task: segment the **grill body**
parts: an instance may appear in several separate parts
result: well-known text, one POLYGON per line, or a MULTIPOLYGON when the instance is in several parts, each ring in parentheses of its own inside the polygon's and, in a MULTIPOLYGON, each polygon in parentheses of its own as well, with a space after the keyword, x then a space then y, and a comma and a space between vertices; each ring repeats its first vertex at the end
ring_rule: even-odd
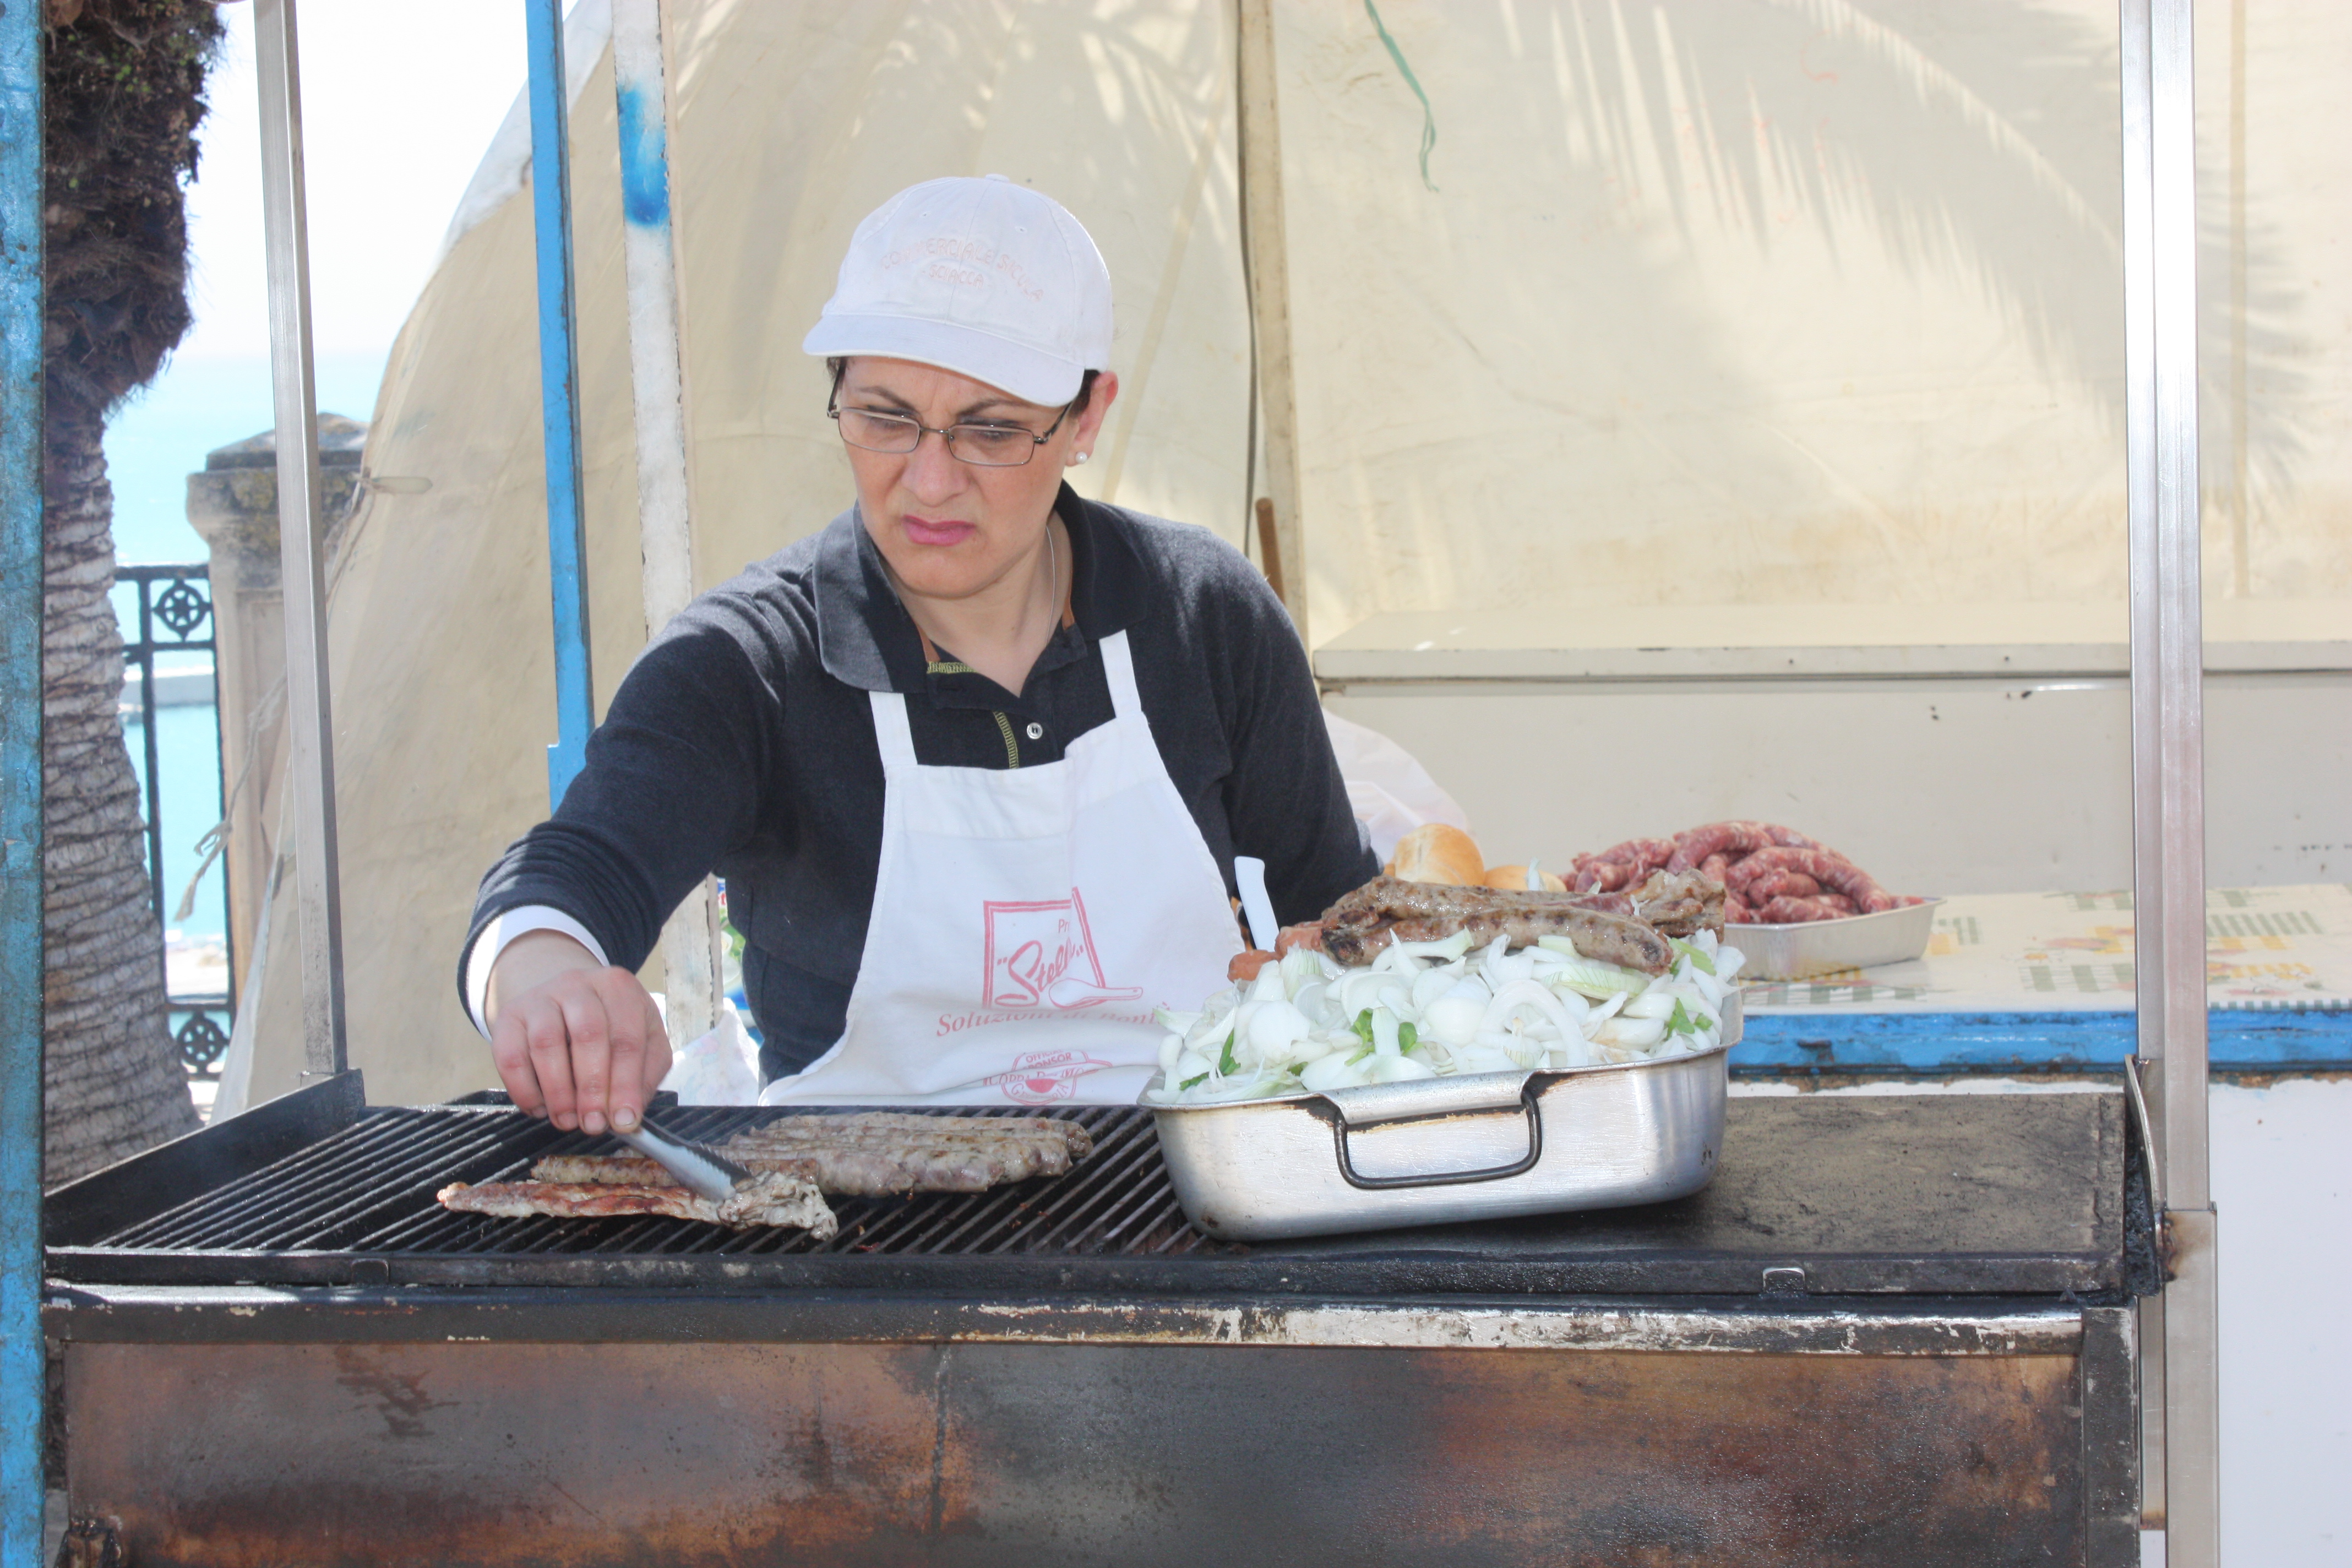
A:
MULTIPOLYGON (((365 1109, 348 1082, 239 1119, 69 1189, 51 1205, 49 1329, 58 1345, 71 1507, 114 1520, 135 1563, 2125 1563, 2137 1555, 2129 1295, 2145 1239, 2132 1221, 2124 1117, 2112 1095, 1735 1101, 1723 1175, 1705 1194, 1654 1208, 1237 1247, 1184 1228, 1140 1114, 1095 1110, 1097 1154, 1070 1177, 978 1194, 845 1204, 835 1243, 658 1221, 503 1221, 441 1214, 430 1189, 511 1173, 566 1140, 488 1108, 365 1109)), ((678 1113, 688 1135, 722 1135, 728 1113, 678 1113)))

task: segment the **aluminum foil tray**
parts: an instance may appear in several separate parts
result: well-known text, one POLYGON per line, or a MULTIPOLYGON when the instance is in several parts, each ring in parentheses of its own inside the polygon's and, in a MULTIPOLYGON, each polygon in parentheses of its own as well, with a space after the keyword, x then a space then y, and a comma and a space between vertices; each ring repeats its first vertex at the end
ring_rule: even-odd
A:
POLYGON ((1917 959, 1925 952, 1941 899, 1879 913, 1797 924, 1741 924, 1727 927, 1723 941, 1746 955, 1740 979, 1794 980, 1837 971, 1917 959))
POLYGON ((1195 1227, 1220 1240, 1253 1241, 1643 1204, 1687 1195, 1711 1181, 1721 1155, 1729 1047, 1740 1036, 1737 996, 1727 1005, 1724 1041, 1706 1052, 1570 1070, 1465 1075, 1205 1106, 1154 1106, 1160 1144, 1180 1204, 1195 1227))

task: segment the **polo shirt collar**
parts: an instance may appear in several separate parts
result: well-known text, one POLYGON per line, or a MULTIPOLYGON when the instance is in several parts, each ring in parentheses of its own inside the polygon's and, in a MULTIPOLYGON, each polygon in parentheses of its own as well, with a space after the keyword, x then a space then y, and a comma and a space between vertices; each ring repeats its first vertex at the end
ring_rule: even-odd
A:
POLYGON ((830 522, 817 542, 814 575, 820 660, 826 673, 848 686, 869 691, 908 690, 921 687, 923 660, 917 631, 897 597, 856 504, 830 522))

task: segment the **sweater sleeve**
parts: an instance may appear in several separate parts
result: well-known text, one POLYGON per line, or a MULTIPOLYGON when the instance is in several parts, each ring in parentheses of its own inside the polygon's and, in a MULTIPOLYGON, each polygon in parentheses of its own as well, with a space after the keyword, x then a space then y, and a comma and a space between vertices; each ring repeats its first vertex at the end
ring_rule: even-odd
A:
POLYGON ((635 970, 652 952, 664 921, 694 885, 750 838, 756 826, 789 834, 792 825, 774 820, 782 803, 765 799, 782 709, 782 686, 773 652, 751 619, 725 605, 698 600, 646 649, 625 677, 586 748, 584 764, 553 815, 508 847, 482 879, 459 969, 461 992, 468 956, 485 929, 507 910, 546 905, 572 916, 592 933, 611 963, 635 970))
POLYGON ((1231 667, 1233 705, 1228 721, 1232 770, 1227 782, 1227 812, 1236 853, 1265 860, 1268 889, 1277 919, 1285 925, 1318 918, 1332 902, 1377 874, 1379 868, 1351 808, 1332 748, 1307 653, 1287 614, 1263 578, 1236 555, 1223 600, 1233 625, 1220 637, 1231 667))

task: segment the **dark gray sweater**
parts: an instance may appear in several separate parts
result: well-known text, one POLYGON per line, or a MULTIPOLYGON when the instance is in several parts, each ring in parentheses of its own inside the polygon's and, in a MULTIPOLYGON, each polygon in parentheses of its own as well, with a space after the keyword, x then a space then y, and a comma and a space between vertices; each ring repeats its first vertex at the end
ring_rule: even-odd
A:
POLYGON ((667 914, 703 875, 726 879, 730 922, 745 935, 745 987, 764 1037, 763 1068, 772 1078, 804 1066, 837 1039, 861 960, 878 863, 884 782, 867 692, 904 692, 919 763, 997 769, 1057 761, 1069 742, 1113 716, 1098 639, 1127 630, 1143 707, 1165 765, 1230 886, 1235 854, 1262 858, 1277 915, 1286 923, 1309 919, 1378 870, 1348 805, 1305 654, 1285 612, 1254 567, 1210 531, 1084 500, 1065 485, 1055 504, 1074 543, 1073 626, 1056 632, 1018 697, 940 654, 930 665, 855 510, 698 598, 652 641, 625 678, 556 814, 509 847, 482 879, 466 951, 498 914, 525 905, 552 905, 583 922, 614 963, 635 969, 649 955, 667 914))

